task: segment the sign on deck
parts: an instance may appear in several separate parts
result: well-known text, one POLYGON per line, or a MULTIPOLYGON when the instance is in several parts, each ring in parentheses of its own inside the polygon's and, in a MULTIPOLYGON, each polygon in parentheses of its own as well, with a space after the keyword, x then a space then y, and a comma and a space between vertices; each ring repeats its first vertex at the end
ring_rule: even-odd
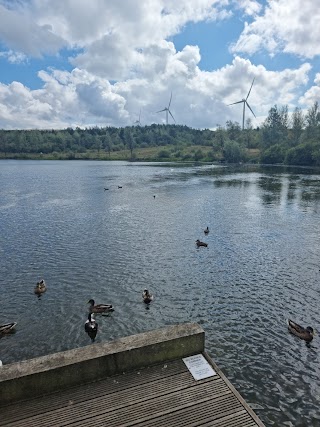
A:
POLYGON ((194 378, 195 380, 199 380, 210 377, 216 375, 216 373, 209 363, 207 361, 202 354, 198 354, 196 355, 187 357, 182 359, 185 364, 194 378))

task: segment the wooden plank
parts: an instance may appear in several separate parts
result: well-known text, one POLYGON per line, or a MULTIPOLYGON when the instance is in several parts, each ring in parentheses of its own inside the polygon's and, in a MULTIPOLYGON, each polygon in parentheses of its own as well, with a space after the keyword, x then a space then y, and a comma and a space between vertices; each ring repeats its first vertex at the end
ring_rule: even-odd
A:
POLYGON ((241 406, 237 400, 231 394, 229 395, 220 397, 214 400, 211 399, 204 402, 195 402, 193 406, 176 411, 172 411, 167 415, 160 417, 136 424, 137 426, 150 427, 163 427, 172 426, 177 427, 205 425, 207 423, 215 419, 219 419, 228 415, 233 415, 236 411, 240 414, 246 414, 246 411, 241 406))
POLYGON ((178 376, 182 373, 187 373, 188 371, 183 361, 180 359, 169 363, 154 366, 132 372, 114 376, 94 383, 91 383, 41 397, 21 402, 8 405, 1 408, 0 427, 6 423, 36 415, 49 410, 54 410, 63 407, 68 407, 79 402, 83 402, 112 393, 140 385, 149 384, 158 379, 165 379, 171 376, 178 376))
POLYGON ((145 390, 144 397, 138 403, 128 395, 128 401, 123 394, 120 398, 119 392, 111 395, 111 400, 101 398, 97 406, 91 409, 91 404, 95 401, 83 402, 78 404, 41 414, 19 421, 5 424, 9 427, 16 427, 21 426, 25 427, 66 426, 71 424, 75 427, 84 425, 90 423, 107 423, 109 427, 121 425, 130 422, 136 422, 140 419, 148 419, 160 416, 171 411, 188 407, 194 405, 196 401, 204 401, 227 394, 231 394, 227 387, 220 381, 204 381, 191 387, 157 396, 150 399, 148 397, 148 389, 145 390), (149 408, 154 408, 153 412, 149 412, 149 408))
POLYGON ((209 356, 206 352, 204 352, 204 356, 208 362, 219 375, 223 380, 232 392, 243 406, 255 422, 258 427, 265 427, 261 420, 258 417, 250 407, 245 401, 240 394, 226 377, 220 369, 209 356))
POLYGON ((86 427, 91 424, 97 424, 110 427, 172 427, 265 427, 262 423, 219 369, 205 353, 204 355, 218 375, 196 382, 182 360, 175 361, 108 378, 97 382, 81 386, 35 399, 6 406, 0 409, 0 427, 86 427))

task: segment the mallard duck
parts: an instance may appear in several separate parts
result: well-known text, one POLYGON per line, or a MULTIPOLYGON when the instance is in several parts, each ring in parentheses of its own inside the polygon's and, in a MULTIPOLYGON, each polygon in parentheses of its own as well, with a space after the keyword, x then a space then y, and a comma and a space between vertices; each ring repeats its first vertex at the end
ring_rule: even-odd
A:
POLYGON ((315 333, 313 328, 309 326, 305 328, 296 323, 289 319, 287 321, 288 324, 288 328, 291 333, 308 342, 311 342, 313 338, 315 333))
POLYGON ((95 301, 92 299, 91 298, 88 302, 89 305, 90 303, 89 312, 92 313, 98 313, 113 312, 114 310, 113 306, 110 304, 96 304, 95 306, 95 301))
POLYGON ((208 225, 204 231, 205 236, 206 235, 209 234, 209 230, 208 225))
POLYGON ((154 295, 150 294, 149 290, 145 289, 144 290, 142 295, 144 303, 148 304, 153 301, 153 296, 154 295))
POLYGON ((199 248, 201 246, 206 247, 209 245, 207 243, 203 242, 198 239, 197 238, 196 243, 199 248))
POLYGON ((85 323, 85 330, 91 339, 93 341, 94 341, 97 334, 98 328, 98 324, 95 320, 91 312, 90 314, 89 312, 87 321, 85 323))
POLYGON ((14 332, 16 324, 18 324, 15 322, 11 322, 13 323, 9 323, 0 325, 0 335, 2 335, 12 333, 14 332))
POLYGON ((37 283, 34 289, 34 293, 39 295, 40 294, 44 293, 46 290, 46 284, 44 280, 43 279, 38 282, 37 283))

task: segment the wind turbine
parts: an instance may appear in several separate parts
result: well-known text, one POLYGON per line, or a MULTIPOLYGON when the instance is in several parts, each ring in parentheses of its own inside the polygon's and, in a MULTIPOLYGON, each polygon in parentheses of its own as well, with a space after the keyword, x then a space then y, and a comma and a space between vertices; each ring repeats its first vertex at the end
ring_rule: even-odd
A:
POLYGON ((172 91, 171 93, 170 100, 168 106, 163 109, 156 112, 157 113, 165 111, 166 113, 166 125, 168 125, 168 114, 170 114, 174 121, 176 124, 176 122, 170 110, 170 108, 172 97, 172 91))
POLYGON ((247 101, 248 98, 250 94, 255 78, 254 77, 249 91, 246 98, 234 103, 228 105, 240 104, 238 103, 243 103, 243 115, 242 126, 242 130, 244 130, 245 116, 245 107, 247 106, 250 110, 254 116, 255 117, 256 117, 255 113, 253 111, 247 101))
POLYGON ((139 114, 139 119, 134 122, 134 124, 139 125, 137 126, 141 126, 141 120, 140 122, 141 114, 141 108, 139 114))

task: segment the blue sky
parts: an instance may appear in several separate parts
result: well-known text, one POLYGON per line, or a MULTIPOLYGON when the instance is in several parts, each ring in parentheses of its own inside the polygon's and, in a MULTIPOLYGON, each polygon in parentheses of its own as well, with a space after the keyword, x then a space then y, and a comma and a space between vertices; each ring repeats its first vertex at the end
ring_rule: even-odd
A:
MULTIPOLYGON (((166 123, 166 113, 155 113, 167 107, 172 93, 171 112, 177 123, 196 128, 215 128, 217 124, 224 126, 228 119, 242 124, 242 104, 228 105, 246 97, 252 81, 255 79, 248 101, 256 117, 248 110, 245 117, 252 119, 253 126, 261 125, 273 105, 287 105, 291 112, 296 106, 305 111, 320 97, 320 10, 316 3, 297 0, 195 0, 117 0, 0 0, 0 128, 7 129, 56 128, 102 126, 130 126, 138 119, 141 110, 141 124, 166 123)), ((169 124, 174 122, 169 114, 169 124)))

